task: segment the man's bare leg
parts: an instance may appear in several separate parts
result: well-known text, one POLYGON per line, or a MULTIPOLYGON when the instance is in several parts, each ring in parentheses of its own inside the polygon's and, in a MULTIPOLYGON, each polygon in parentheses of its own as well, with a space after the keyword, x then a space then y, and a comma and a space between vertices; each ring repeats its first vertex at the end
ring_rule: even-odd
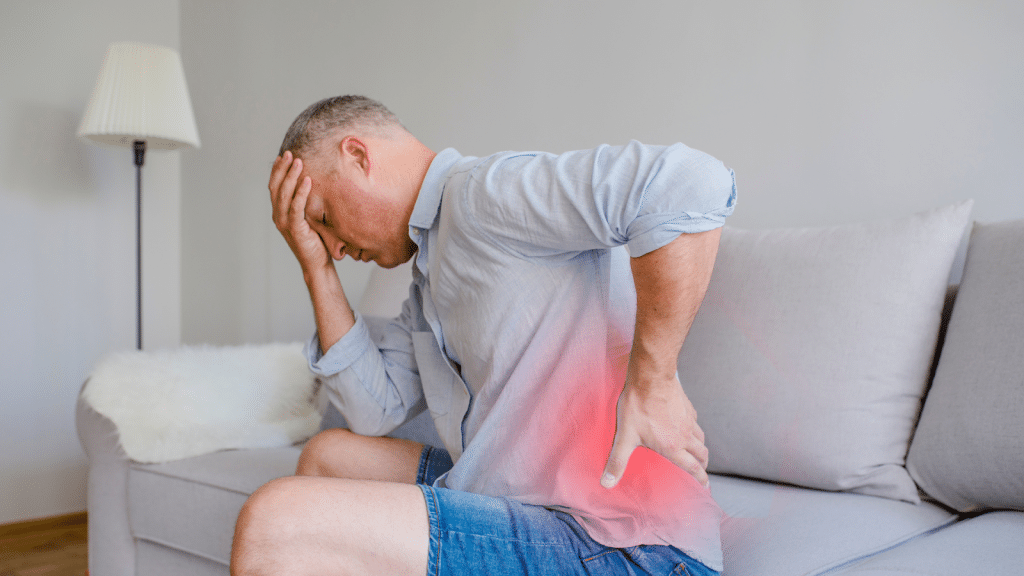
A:
POLYGON ((317 434, 306 443, 297 466, 296 475, 374 480, 415 484, 423 444, 409 440, 380 437, 361 436, 345 429, 330 429, 317 434))
POLYGON ((344 430, 328 430, 311 439, 300 458, 296 476, 274 480, 257 490, 244 505, 237 522, 232 552, 231 571, 233 575, 350 574, 425 574, 427 567, 429 524, 422 492, 415 484, 422 445, 411 441, 363 437, 344 430))

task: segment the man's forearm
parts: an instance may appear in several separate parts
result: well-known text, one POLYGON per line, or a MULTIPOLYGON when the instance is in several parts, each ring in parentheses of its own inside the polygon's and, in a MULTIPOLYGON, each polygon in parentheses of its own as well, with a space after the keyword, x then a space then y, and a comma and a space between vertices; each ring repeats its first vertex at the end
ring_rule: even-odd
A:
POLYGON ((636 447, 645 446, 664 456, 706 486, 708 481, 706 471, 708 456, 703 433, 696 421, 696 413, 676 377, 676 364, 678 355, 708 286, 720 236, 720 229, 707 232, 682 235, 667 245, 630 261, 637 293, 637 313, 634 340, 625 382, 616 407, 616 432, 601 482, 606 488, 613 488, 624 473, 631 454, 636 447))
MULTIPOLYGON (((721 233, 719 229, 696 234, 683 234, 671 243, 642 256, 630 259, 637 295, 636 325, 630 367, 633 376, 644 374, 656 376, 658 382, 674 379, 677 358, 709 284, 721 233)), ((645 385, 645 381, 633 381, 638 385, 645 385)))
POLYGON ((347 333, 355 325, 355 319, 353 311, 347 300, 339 278, 332 263, 330 265, 303 274, 312 302, 322 353, 325 353, 347 333))

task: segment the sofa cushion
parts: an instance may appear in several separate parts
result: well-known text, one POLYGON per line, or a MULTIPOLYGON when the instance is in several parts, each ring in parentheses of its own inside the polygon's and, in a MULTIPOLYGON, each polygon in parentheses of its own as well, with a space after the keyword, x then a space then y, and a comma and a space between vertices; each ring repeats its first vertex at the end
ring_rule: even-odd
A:
POLYGON ((1024 513, 1004 511, 987 513, 952 525, 914 539, 902 545, 836 572, 836 576, 903 576, 909 574, 926 574, 932 576, 961 576, 971 574, 995 576, 1000 575, 1020 575, 1024 561, 1024 513))
POLYGON ((849 493, 820 491, 737 478, 711 475, 712 495, 726 513, 721 527, 725 566, 724 576, 783 576, 820 574, 890 548, 955 520, 955 515, 931 503, 913 504, 895 500, 849 493))
POLYGON ((301 448, 297 446, 279 448, 224 451, 162 464, 133 464, 129 470, 128 489, 128 511, 134 537, 228 566, 235 523, 244 503, 252 492, 272 479, 294 474, 301 448))
POLYGON ((951 267, 970 215, 970 201, 898 220, 821 228, 744 231, 727 227, 723 232, 718 257, 707 294, 684 345, 678 364, 681 383, 698 411, 710 453, 709 471, 746 476, 829 490, 845 490, 917 502, 918 491, 903 465, 929 374, 951 267))
POLYGON ((139 540, 137 547, 137 554, 135 574, 141 576, 229 576, 228 566, 221 562, 210 560, 145 540, 139 540))
POLYGON ((1024 220, 1009 222, 975 226, 969 247, 962 281, 949 325, 934 381, 923 408, 921 419, 908 456, 908 467, 913 477, 927 493, 961 512, 982 508, 1009 508, 1024 510, 1024 343, 1024 220))

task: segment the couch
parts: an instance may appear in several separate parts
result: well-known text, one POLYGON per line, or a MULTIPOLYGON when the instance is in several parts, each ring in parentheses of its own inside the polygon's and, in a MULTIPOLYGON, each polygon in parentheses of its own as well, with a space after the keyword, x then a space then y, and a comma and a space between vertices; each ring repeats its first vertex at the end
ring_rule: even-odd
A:
MULTIPOLYGON (((906 217, 829 227, 751 231, 726 227, 709 290, 679 359, 680 379, 699 413, 709 449, 712 492, 725 514, 722 524, 726 576, 1024 574, 1024 310, 1024 221, 971 225, 969 202, 906 217)), ((115 425, 80 398, 77 415, 78 432, 89 459, 89 563, 92 576, 227 575, 234 521, 247 496, 268 480, 293 473, 302 444, 216 452, 159 463, 139 463, 126 457, 115 425)), ((374 271, 360 308, 364 314, 393 313, 407 292, 408 270, 374 271)), ((396 436, 439 443, 430 418, 424 413, 395 431, 396 436)), ((323 427, 344 424, 329 408, 323 427)))

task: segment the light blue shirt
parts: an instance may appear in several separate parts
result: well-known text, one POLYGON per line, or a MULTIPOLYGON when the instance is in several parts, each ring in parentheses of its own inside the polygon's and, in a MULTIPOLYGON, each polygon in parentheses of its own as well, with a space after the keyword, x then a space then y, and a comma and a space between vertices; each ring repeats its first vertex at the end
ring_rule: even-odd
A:
POLYGON ((389 321, 358 316, 356 325, 322 357, 316 334, 307 348, 311 369, 322 376, 331 399, 357 434, 384 435, 427 408, 456 465, 436 483, 441 487, 515 499, 571 513, 597 542, 613 547, 669 543, 717 570, 723 567, 719 529, 721 512, 706 488, 658 454, 639 447, 619 484, 609 491, 598 484, 614 437, 616 403, 624 382, 635 322, 635 294, 629 260, 672 242, 680 233, 696 233, 720 227, 735 207, 734 173, 713 157, 680 144, 666 147, 631 144, 565 153, 500 153, 485 158, 463 157, 451 148, 436 155, 424 180, 410 222, 410 237, 417 243, 410 294, 399 317, 389 321))

